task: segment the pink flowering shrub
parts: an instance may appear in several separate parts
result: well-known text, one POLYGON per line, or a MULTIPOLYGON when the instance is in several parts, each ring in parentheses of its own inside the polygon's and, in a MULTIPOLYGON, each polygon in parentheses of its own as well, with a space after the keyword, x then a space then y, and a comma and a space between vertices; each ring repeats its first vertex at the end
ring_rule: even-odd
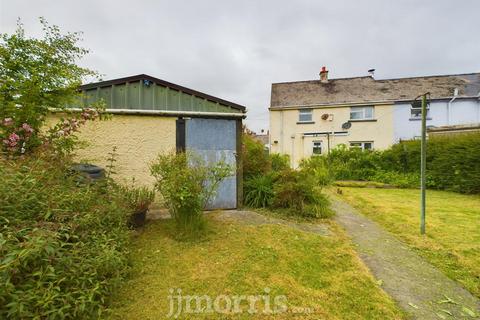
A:
POLYGON ((77 139, 75 135, 84 124, 88 121, 92 121, 106 116, 101 114, 101 107, 90 107, 81 110, 79 113, 72 113, 70 118, 63 118, 54 126, 45 133, 35 129, 29 123, 25 122, 20 125, 16 125, 14 118, 10 117, 4 118, 0 123, 0 136, 2 143, 2 148, 5 153, 10 156, 28 153, 29 152, 40 146, 48 146, 53 147, 56 153, 66 154, 74 149, 77 139))
POLYGON ((8 152, 13 153, 20 151, 20 153, 25 153, 25 149, 26 145, 32 136, 35 131, 28 123, 24 123, 18 128, 13 127, 13 118, 5 118, 2 123, 5 128, 12 127, 11 131, 7 131, 6 138, 3 139, 3 146, 8 152))

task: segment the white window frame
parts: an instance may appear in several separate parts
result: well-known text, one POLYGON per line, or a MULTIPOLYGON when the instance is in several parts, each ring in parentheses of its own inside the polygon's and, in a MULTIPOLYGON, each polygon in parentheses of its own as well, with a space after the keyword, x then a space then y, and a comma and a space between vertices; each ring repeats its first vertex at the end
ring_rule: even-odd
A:
MULTIPOLYGON (((421 116, 422 110, 422 108, 420 107, 415 107, 411 106, 410 111, 410 119, 415 120, 421 120, 422 114, 421 116), (415 111, 419 113, 416 115, 414 115, 413 111, 415 111)), ((426 112, 427 110, 426 118, 429 118, 430 116, 430 109, 428 105, 427 104, 426 112)))
POLYGON ((312 142, 312 155, 315 156, 319 156, 323 154, 323 141, 319 140, 316 140, 312 142), (319 149, 320 147, 320 153, 315 153, 315 149, 319 147, 316 147, 316 144, 320 144, 319 149))
POLYGON ((361 151, 370 150, 374 150, 374 142, 372 141, 350 141, 349 144, 349 149, 353 149, 357 148, 363 150, 361 151), (370 144, 371 147, 369 148, 365 148, 366 143, 367 144, 370 144))
POLYGON ((374 106, 359 106, 357 107, 350 107, 350 120, 354 121, 359 120, 374 120, 375 114, 375 110, 374 106), (352 114, 358 114, 361 115, 357 118, 354 118, 353 119, 352 114), (367 116, 368 111, 366 110, 371 110, 371 114, 367 116))
POLYGON ((309 123, 313 122, 313 110, 311 109, 299 109, 298 118, 298 122, 301 123, 309 123), (302 119, 302 116, 309 116, 309 120, 302 119))

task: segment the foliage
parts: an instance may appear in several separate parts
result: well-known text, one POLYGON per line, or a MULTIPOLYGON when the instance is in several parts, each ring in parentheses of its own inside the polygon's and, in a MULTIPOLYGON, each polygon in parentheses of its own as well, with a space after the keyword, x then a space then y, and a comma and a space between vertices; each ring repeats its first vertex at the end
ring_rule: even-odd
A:
POLYGON ((320 218, 326 218, 332 216, 333 212, 329 209, 329 202, 325 195, 322 194, 320 188, 317 184, 315 177, 305 170, 296 171, 292 170, 283 171, 274 185, 274 191, 275 195, 273 201, 273 207, 287 209, 293 215, 298 215, 303 217, 320 218))
POLYGON ((374 181, 384 183, 393 186, 402 188, 406 188, 419 187, 420 183, 420 175, 417 173, 402 173, 394 171, 385 171, 377 170, 374 175, 369 178, 374 181))
POLYGON ((285 154, 273 153, 274 154, 270 154, 271 170, 274 172, 280 172, 284 170, 286 170, 290 168, 290 161, 289 156, 285 154))
POLYGON ((132 213, 142 212, 146 211, 154 200, 155 196, 155 191, 145 186, 137 187, 133 181, 131 186, 122 186, 120 187, 124 195, 125 202, 127 203, 132 213))
POLYGON ((340 145, 336 148, 332 149, 327 157, 327 161, 325 164, 328 166, 336 180, 367 180, 375 173, 377 169, 376 165, 377 161, 377 152, 363 151, 359 149, 349 149, 344 145, 340 145))
POLYGON ((321 192, 321 187, 329 184, 332 180, 330 172, 324 163, 324 157, 312 158, 303 162, 298 171, 290 169, 289 156, 278 154, 268 155, 265 151, 263 145, 248 135, 244 134, 244 201, 247 206, 258 208, 273 208, 287 215, 308 218, 327 218, 333 214, 329 207, 329 201, 321 192))
POLYGON ((263 145, 248 134, 243 134, 243 150, 242 154, 243 170, 243 175, 246 180, 253 177, 267 173, 271 170, 271 162, 269 158, 268 154, 263 145))
POLYGON ((0 318, 87 319, 100 317, 104 309, 105 298, 123 278, 127 270, 127 253, 126 249, 129 237, 126 225, 128 211, 123 201, 123 194, 113 185, 90 184, 79 187, 75 181, 77 177, 67 175, 70 163, 60 163, 54 155, 36 153, 34 157, 12 160, 0 160, 0 173, 2 180, 0 187, 0 287, 0 318))
MULTIPOLYGON (((359 180, 380 182, 395 186, 407 188, 418 188, 420 179, 420 141, 414 140, 399 143, 384 151, 363 151, 355 149, 350 150, 343 146, 333 149, 327 157, 313 157, 303 162, 302 167, 308 170, 323 170, 325 176, 330 172, 331 177, 337 180, 359 180)), ((464 193, 480 193, 480 138, 480 133, 470 133, 447 136, 431 137, 427 144, 427 187, 437 189, 449 190, 464 193)))
POLYGON ((159 155, 155 161, 150 166, 151 173, 156 180, 156 188, 162 196, 164 201, 176 223, 181 235, 196 237, 204 228, 204 224, 203 211, 212 197, 214 196, 221 181, 232 174, 232 168, 223 161, 210 165, 193 153, 178 153, 173 152, 159 155))
POLYGON ((274 195, 273 189, 274 181, 272 175, 266 174, 268 175, 264 175, 253 177, 245 181, 244 186, 244 202, 247 206, 255 208, 265 207, 269 207, 271 205, 274 195))
POLYGON ((88 69, 77 66, 76 62, 85 55, 88 51, 76 45, 80 38, 80 33, 72 33, 62 34, 57 26, 50 26, 42 17, 40 21, 43 27, 44 37, 40 39, 26 37, 22 23, 18 23, 17 30, 12 34, 1 34, 0 49, 0 104, 0 138, 3 142, 3 148, 10 152, 19 153, 28 152, 43 143, 39 135, 44 124, 50 108, 63 109, 79 96, 78 87, 86 76, 95 76, 96 73, 88 69))
POLYGON ((431 157, 430 162, 427 162, 427 170, 433 183, 439 188, 464 193, 480 193, 480 132, 473 134, 464 134, 456 136, 450 136, 436 138, 429 141, 430 153, 427 148, 427 153, 431 157))
POLYGON ((316 180, 316 183, 320 186, 326 186, 330 184, 333 180, 331 171, 328 165, 326 157, 318 156, 313 156, 309 158, 302 160, 300 164, 300 168, 305 171, 314 176, 316 180))

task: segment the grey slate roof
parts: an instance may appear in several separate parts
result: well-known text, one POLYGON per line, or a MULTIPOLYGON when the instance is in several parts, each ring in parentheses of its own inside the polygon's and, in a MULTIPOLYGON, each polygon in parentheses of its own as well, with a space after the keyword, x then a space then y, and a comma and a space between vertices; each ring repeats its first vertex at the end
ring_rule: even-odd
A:
POLYGON ((278 83, 272 84, 271 99, 271 108, 291 107, 300 106, 352 103, 400 101, 412 100, 421 93, 430 92, 432 99, 444 99, 452 97, 455 88, 459 89, 459 97, 476 97, 480 92, 480 73, 471 73, 469 74, 446 75, 377 80, 369 76, 362 77, 329 79, 327 83, 323 83, 319 80, 278 83))

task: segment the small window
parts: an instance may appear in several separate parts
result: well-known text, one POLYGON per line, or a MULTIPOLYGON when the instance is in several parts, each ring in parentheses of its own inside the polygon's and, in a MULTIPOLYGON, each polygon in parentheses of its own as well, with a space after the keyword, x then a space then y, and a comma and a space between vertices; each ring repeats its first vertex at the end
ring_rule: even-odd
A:
POLYGON ((359 149, 363 151, 366 150, 373 150, 373 142, 369 141, 370 142, 350 142, 350 149, 359 149))
POLYGON ((300 109, 299 112, 299 122, 312 122, 312 109, 300 109))
MULTIPOLYGON (((411 107, 411 119, 421 119, 422 113, 422 111, 421 104, 419 108, 417 105, 411 107)), ((428 105, 426 111, 426 117, 428 118, 430 115, 430 111, 428 105)))
POLYGON ((312 154, 315 155, 321 155, 322 153, 322 141, 314 141, 313 143, 312 154))
POLYGON ((350 112, 350 119, 353 120, 369 120, 374 119, 374 107, 372 106, 367 106, 365 107, 351 107, 350 112))

